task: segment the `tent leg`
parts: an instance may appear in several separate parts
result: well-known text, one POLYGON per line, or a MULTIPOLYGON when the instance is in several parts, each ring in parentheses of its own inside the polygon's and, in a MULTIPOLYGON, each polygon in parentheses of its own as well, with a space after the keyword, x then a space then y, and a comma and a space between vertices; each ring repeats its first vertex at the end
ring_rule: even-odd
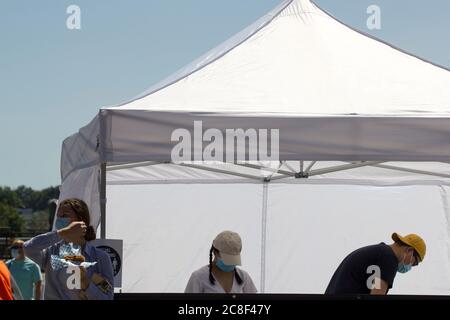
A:
POLYGON ((265 276, 266 271, 265 267, 266 261, 266 240, 267 218, 267 205, 268 191, 268 187, 269 181, 263 181, 263 191, 262 214, 261 237, 261 263, 260 286, 260 292, 263 293, 265 292, 265 282, 266 274, 265 276))
POLYGON ((101 239, 106 239, 106 164, 105 162, 101 164, 101 168, 100 187, 100 203, 101 223, 101 239))

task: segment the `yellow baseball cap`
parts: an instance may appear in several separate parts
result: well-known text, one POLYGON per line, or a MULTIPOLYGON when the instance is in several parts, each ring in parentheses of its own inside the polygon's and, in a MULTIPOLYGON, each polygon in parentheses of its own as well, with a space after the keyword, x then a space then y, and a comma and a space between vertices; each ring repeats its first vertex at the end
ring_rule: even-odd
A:
POLYGON ((421 262, 422 262, 425 256, 426 252, 426 245, 424 241, 421 237, 416 234, 409 234, 405 236, 402 236, 397 233, 393 233, 392 238, 395 242, 400 241, 409 246, 413 248, 417 253, 419 257, 421 262))

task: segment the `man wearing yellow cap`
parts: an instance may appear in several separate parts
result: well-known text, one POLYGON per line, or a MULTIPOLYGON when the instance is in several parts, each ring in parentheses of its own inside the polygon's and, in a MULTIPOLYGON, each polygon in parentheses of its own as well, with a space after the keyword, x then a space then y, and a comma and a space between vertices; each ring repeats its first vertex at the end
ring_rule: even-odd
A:
POLYGON ((403 237, 397 233, 393 233, 392 236, 394 243, 390 245, 383 243, 364 247, 356 250, 349 254, 341 263, 335 272, 326 290, 325 294, 362 294, 385 295, 392 286, 397 272, 405 273, 411 270, 412 266, 416 266, 423 261, 426 251, 426 246, 424 240, 419 236, 415 234, 409 234, 403 237))

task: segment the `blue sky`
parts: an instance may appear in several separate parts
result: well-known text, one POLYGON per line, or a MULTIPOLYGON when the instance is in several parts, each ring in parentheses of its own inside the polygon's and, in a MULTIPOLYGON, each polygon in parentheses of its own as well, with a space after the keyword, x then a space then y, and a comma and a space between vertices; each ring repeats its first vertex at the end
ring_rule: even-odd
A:
MULTIPOLYGON (((59 170, 60 152, 62 140, 90 121, 102 106, 117 104, 135 96, 248 25, 282 1, 278 0, 172 0, 73 0, 69 1, 39 0, 1 0, 0 9, 0 186, 15 187, 22 184, 39 189, 60 183, 59 170), (81 30, 67 30, 66 25, 66 8, 73 3, 81 8, 81 30)), ((417 0, 315 0, 318 5, 344 22, 354 27, 443 66, 450 67, 450 0, 431 0, 426 2, 417 0), (381 8, 381 30, 367 30, 367 7, 374 4, 381 8)))

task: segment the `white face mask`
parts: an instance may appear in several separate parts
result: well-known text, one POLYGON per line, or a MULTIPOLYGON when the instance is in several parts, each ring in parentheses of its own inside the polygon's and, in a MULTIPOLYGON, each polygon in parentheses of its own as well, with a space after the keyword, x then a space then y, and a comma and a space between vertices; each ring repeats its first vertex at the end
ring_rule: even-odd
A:
POLYGON ((11 254, 14 259, 16 259, 19 255, 19 249, 11 249, 11 254))

